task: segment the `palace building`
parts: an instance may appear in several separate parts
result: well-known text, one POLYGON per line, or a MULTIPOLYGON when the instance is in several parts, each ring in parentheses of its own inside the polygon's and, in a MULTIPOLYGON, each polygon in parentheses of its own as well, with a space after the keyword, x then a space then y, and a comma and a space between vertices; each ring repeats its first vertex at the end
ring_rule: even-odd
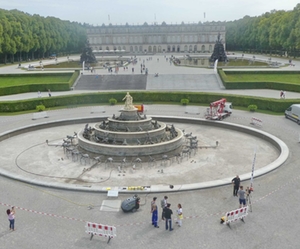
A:
POLYGON ((226 32, 224 23, 216 23, 180 24, 166 24, 164 21, 161 25, 155 24, 149 25, 145 23, 142 25, 113 25, 91 26, 87 28, 87 34, 90 45, 95 53, 108 53, 127 52, 139 54, 148 53, 162 53, 167 52, 178 53, 183 52, 188 53, 212 53, 214 46, 219 34, 225 47, 225 36, 226 32))

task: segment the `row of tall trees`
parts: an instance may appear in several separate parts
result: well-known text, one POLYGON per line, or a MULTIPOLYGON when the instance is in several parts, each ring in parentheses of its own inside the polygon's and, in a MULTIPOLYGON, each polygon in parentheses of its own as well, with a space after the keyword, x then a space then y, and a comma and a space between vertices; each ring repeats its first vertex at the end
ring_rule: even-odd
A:
MULTIPOLYGON (((65 21, 52 17, 42 17, 38 15, 32 15, 16 10, 11 11, 0 9, 0 63, 19 61, 44 58, 53 53, 68 54, 81 52, 86 40, 86 26, 75 22, 65 21)), ((248 52, 275 53, 282 55, 287 54, 290 56, 300 56, 300 4, 290 11, 278 11, 274 10, 257 17, 246 16, 238 20, 226 22, 226 46, 227 50, 236 50, 248 52)))
POLYGON ((226 46, 227 50, 236 50, 252 52, 275 53, 282 55, 287 54, 290 56, 300 56, 300 4, 297 4, 295 8, 291 11, 278 11, 274 10, 257 17, 246 16, 242 19, 228 22, 225 23, 226 27, 226 46))
POLYGON ((84 25, 75 22, 65 21, 52 17, 42 17, 38 15, 32 15, 16 10, 6 10, 0 9, 0 62, 4 63, 18 61, 22 61, 32 59, 38 59, 47 57, 53 53, 63 53, 68 54, 76 52, 81 52, 86 40, 86 31, 84 25))

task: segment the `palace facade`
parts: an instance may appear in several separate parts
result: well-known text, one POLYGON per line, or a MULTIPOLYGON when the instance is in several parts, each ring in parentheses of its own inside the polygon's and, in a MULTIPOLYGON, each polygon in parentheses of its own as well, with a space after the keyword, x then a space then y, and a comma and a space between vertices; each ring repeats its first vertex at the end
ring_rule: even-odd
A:
POLYGON ((164 21, 161 25, 155 24, 149 26, 146 22, 142 25, 112 25, 92 26, 87 28, 87 34, 90 45, 95 53, 123 52, 127 52, 140 54, 145 53, 159 53, 170 52, 174 53, 178 52, 193 53, 212 53, 216 41, 219 33, 225 47, 225 36, 226 32, 224 24, 220 23, 176 24, 166 24, 164 21))

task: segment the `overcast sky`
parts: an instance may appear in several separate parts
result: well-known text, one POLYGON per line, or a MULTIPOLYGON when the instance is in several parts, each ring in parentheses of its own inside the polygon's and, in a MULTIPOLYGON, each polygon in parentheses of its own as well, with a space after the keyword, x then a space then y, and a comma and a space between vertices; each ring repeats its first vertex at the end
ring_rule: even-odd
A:
POLYGON ((63 20, 68 20, 95 25, 99 25, 112 23, 113 25, 118 24, 142 24, 146 22, 149 24, 156 22, 160 24, 164 21, 168 24, 175 23, 179 24, 183 21, 185 23, 194 23, 206 21, 231 21, 240 19, 247 15, 252 16, 258 16, 263 14, 272 10, 292 10, 300 0, 251 0, 247 1, 241 0, 1 0, 0 8, 8 10, 15 9, 31 14, 37 14, 44 17, 53 16, 63 20))

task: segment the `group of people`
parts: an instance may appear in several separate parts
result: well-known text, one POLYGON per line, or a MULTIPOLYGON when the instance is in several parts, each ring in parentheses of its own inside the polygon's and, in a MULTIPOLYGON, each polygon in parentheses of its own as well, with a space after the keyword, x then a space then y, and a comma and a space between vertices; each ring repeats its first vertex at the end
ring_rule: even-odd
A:
MULTIPOLYGON (((250 193, 251 192, 249 188, 248 187, 245 191, 244 186, 240 185, 240 179, 238 175, 232 179, 233 189, 233 196, 238 197, 239 199, 239 207, 245 207, 246 205, 246 198, 250 193)), ((168 198, 169 197, 165 196, 164 197, 161 201, 162 216, 161 217, 165 222, 165 229, 171 231, 173 230, 172 225, 172 218, 173 212, 171 208, 171 204, 168 202, 168 198)), ((152 224, 155 228, 159 228, 158 223, 159 218, 158 217, 158 207, 156 203, 157 199, 157 197, 153 197, 153 199, 151 202, 152 224)), ((183 214, 182 210, 182 206, 180 203, 177 205, 177 209, 176 211, 177 217, 176 222, 180 228, 182 226, 183 214)))
MULTIPOLYGON (((250 192, 249 188, 248 187, 245 191, 243 187, 243 186, 240 185, 240 179, 238 175, 232 179, 233 189, 233 196, 239 197, 239 200, 240 208, 246 206, 246 197, 250 192)), ((169 197, 165 196, 164 197, 161 201, 162 214, 161 218, 165 221, 165 229, 171 231, 173 230, 172 225, 172 218, 173 212, 171 208, 171 204, 167 202, 169 197)), ((151 203, 152 225, 156 228, 159 228, 158 223, 159 218, 158 217, 158 207, 156 201, 157 201, 157 197, 153 197, 153 199, 151 203)), ((14 225, 15 221, 15 209, 13 206, 11 209, 7 209, 7 213, 9 222, 9 228, 14 231, 15 229, 14 225)), ((182 206, 180 203, 177 205, 177 209, 176 211, 177 217, 176 222, 180 228, 182 225, 183 215, 182 206)))
MULTIPOLYGON (((171 208, 171 204, 167 202, 168 198, 167 196, 163 196, 165 197, 161 200, 162 216, 162 220, 165 220, 165 226, 166 230, 172 231, 173 230, 172 225, 172 218, 173 212, 171 208)), ((155 228, 159 228, 158 223, 158 207, 156 203, 157 197, 154 197, 152 201, 151 202, 152 224, 155 228)), ((178 203, 176 212, 177 214, 177 220, 176 222, 180 228, 182 225, 183 216, 182 209, 182 205, 178 203)))
MULTIPOLYGON (((42 96, 42 95, 41 91, 38 91, 38 98, 41 98, 42 96)), ((49 90, 48 88, 48 96, 51 97, 52 95, 50 88, 49 90)))
POLYGON ((144 63, 140 65, 141 67, 140 72, 141 70, 141 74, 143 74, 144 71, 147 76, 148 72, 148 68, 146 68, 144 63))
POLYGON ((244 188, 241 184, 240 186, 240 179, 238 175, 232 179, 233 189, 233 196, 238 197, 239 197, 239 208, 247 206, 246 205, 246 196, 250 194, 250 190, 248 187, 245 191, 244 188))

